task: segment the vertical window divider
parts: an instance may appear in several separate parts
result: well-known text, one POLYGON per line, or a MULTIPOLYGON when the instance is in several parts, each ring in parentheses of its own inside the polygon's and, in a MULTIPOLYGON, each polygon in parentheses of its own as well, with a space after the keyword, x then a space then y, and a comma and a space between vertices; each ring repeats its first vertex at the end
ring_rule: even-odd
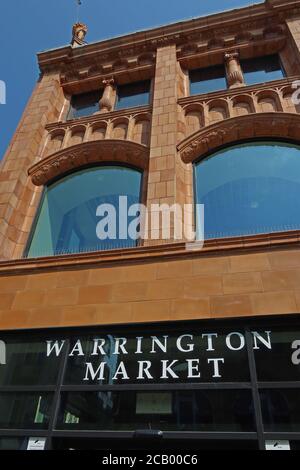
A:
POLYGON ((68 337, 65 341, 65 345, 61 363, 59 369, 58 377, 57 379, 56 390, 54 394, 49 423, 47 438, 46 443, 45 450, 52 450, 53 446, 52 440, 54 428, 57 421, 61 399, 61 390, 66 370, 68 358, 70 350, 70 340, 68 337))
POLYGON ((247 325, 245 329, 246 335, 246 341, 248 357, 250 371, 250 375, 252 388, 252 393, 254 406, 255 418, 256 422, 259 447, 260 450, 265 450, 265 444, 263 423, 261 406, 260 399, 259 391, 257 381, 257 375, 255 359, 252 344, 252 337, 250 329, 247 325))

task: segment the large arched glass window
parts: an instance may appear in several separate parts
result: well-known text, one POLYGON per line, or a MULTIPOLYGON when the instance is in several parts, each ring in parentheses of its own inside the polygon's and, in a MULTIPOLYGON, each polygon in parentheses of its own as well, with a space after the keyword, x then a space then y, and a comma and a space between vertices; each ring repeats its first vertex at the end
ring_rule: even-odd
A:
POLYGON ((266 141, 264 142, 247 143, 233 146, 220 151, 202 160, 195 165, 196 203, 204 204, 205 222, 205 239, 293 230, 300 229, 300 146, 292 145, 287 143, 266 141))
POLYGON ((137 219, 137 216, 127 217, 126 208, 140 202, 142 172, 135 169, 121 166, 105 166, 93 167, 76 172, 46 187, 27 255, 29 257, 48 256, 67 253, 75 253, 136 246, 137 241, 129 237, 127 229, 130 223, 137 219), (107 239, 99 238, 99 224, 102 220, 102 231, 107 232, 107 239), (107 216, 113 216, 109 220, 107 216), (102 209, 98 210, 101 205, 102 209))

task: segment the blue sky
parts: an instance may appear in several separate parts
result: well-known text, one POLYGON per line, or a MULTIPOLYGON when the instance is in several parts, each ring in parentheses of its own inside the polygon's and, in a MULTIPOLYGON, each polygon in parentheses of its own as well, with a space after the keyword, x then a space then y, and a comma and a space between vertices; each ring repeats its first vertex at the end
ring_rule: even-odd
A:
MULTIPOLYGON (((36 59, 36 52, 62 46, 70 42, 71 28, 77 18, 76 11, 76 0, 1 0, 0 17, 1 38, 0 79, 6 82, 7 90, 7 105, 0 105, 0 158, 2 158, 20 118, 23 110, 38 77, 38 69, 36 59)), ((244 0, 116 0, 110 2, 102 0, 82 0, 80 19, 88 25, 89 29, 87 41, 91 42, 169 23, 216 12, 240 7, 259 2, 244 0)))

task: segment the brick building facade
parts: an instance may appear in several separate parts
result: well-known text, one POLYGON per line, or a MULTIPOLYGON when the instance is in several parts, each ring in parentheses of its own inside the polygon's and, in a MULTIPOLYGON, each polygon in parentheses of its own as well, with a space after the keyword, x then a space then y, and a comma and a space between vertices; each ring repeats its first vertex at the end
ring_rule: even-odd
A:
MULTIPOLYGON (((299 317, 300 307, 300 228, 208 238, 203 249, 187 245, 185 240, 163 240, 160 232, 135 247, 36 257, 27 256, 42 198, 44 188, 66 176, 86 168, 104 164, 135 167, 142 172, 141 200, 146 204, 191 204, 195 201, 194 166, 203 158, 243 142, 286 142, 290 145, 299 145, 300 125, 300 106, 291 98, 296 89, 294 84, 300 77, 300 1, 269 0, 264 3, 91 44, 77 43, 38 54, 41 75, 0 166, 0 336, 8 347, 6 365, 0 366, 0 407, 2 394, 8 409, 17 394, 53 392, 54 402, 38 413, 46 417, 27 425, 22 416, 17 424, 0 423, 3 445, 20 445, 24 436, 47 437, 46 445, 67 446, 76 447, 75 443, 62 443, 63 439, 81 439, 80 430, 90 431, 89 439, 106 438, 131 439, 136 431, 147 427, 142 420, 129 426, 101 427, 101 423, 78 428, 79 419, 72 407, 63 416, 69 427, 57 426, 59 393, 71 394, 72 390, 62 388, 62 371, 57 383, 37 384, 5 378, 5 368, 9 368, 10 345, 33 338, 78 338, 85 334, 98 335, 113 332, 122 336, 136 333, 137 338, 152 333, 195 330, 236 332, 245 331, 250 366, 249 379, 228 377, 224 391, 240 389, 246 382, 253 398, 253 420, 241 412, 232 424, 228 416, 219 427, 218 418, 193 417, 193 425, 184 415, 169 427, 162 418, 153 428, 164 432, 162 440, 175 442, 176 432, 181 432, 180 437, 195 438, 197 446, 221 443, 238 448, 238 442, 264 448, 266 440, 285 439, 297 446, 300 439, 300 402, 293 397, 300 383, 297 363, 288 377, 265 377, 257 363, 255 369, 250 337, 253 329, 260 334, 260 345, 270 351, 269 330, 275 331, 274 354, 280 363, 280 347, 291 348, 300 337, 299 317), (242 64, 253 59, 277 56, 285 72, 282 78, 248 85, 242 64), (191 94, 190 71, 219 67, 225 70, 226 89, 191 94), (130 83, 150 82, 149 103, 122 109, 115 107, 117 90, 130 83), (99 91, 102 95, 98 112, 69 118, 73 96, 99 91), (277 399, 283 417, 266 417, 265 402, 274 398, 266 398, 269 390, 284 389, 287 393, 277 399), (292 421, 280 400, 288 402, 296 421, 292 421), (288 331, 289 344, 285 337, 277 340, 283 331, 288 331)), ((152 379, 152 393, 183 393, 185 384, 168 383, 164 389, 152 379)), ((123 384, 110 386, 111 393, 123 393, 135 387, 123 384)), ((166 397, 162 416, 176 414, 166 397)), ((194 393, 204 393, 205 386, 198 378, 194 393)), ((206 390, 220 378, 215 368, 206 390)), ((140 396, 139 407, 146 409, 151 405, 140 396)), ((237 352, 243 349, 242 344, 228 348, 237 352)))

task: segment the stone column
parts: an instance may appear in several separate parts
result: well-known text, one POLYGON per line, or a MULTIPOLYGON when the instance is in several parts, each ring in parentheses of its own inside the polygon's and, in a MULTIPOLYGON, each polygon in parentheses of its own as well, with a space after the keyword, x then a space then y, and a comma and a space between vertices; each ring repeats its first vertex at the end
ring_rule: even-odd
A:
POLYGON ((283 60, 284 66, 288 75, 298 75, 300 72, 300 15, 299 13, 290 18, 286 19, 286 23, 288 32, 288 36, 289 40, 287 45, 284 50, 281 51, 281 57, 283 60))
POLYGON ((239 53, 237 52, 233 52, 231 53, 226 53, 225 56, 225 60, 227 79, 228 85, 230 89, 240 87, 245 85, 243 74, 239 61, 239 53))
POLYGON ((28 168, 39 160, 44 144, 41 139, 47 124, 58 120, 64 104, 64 95, 60 83, 59 72, 50 72, 43 75, 37 84, 11 142, 1 163, 0 206, 0 259, 13 259, 21 256, 28 239, 29 233, 38 207, 40 190, 32 184, 27 174, 28 168))
POLYGON ((116 98, 115 87, 114 85, 115 83, 113 78, 109 78, 111 79, 107 79, 103 80, 104 89, 102 97, 99 103, 100 109, 99 113, 104 113, 109 112, 114 110, 115 98, 116 98))
MULTIPOLYGON (((149 167, 147 201, 148 213, 156 220, 161 214, 162 207, 177 205, 182 209, 186 201, 187 188, 185 182, 185 166, 177 152, 177 142, 178 106, 177 102, 179 93, 178 80, 180 76, 177 60, 175 44, 158 48, 157 53, 153 97, 153 112, 151 132, 150 158, 149 167), (160 205, 160 212, 157 206, 160 205)), ((163 234, 168 224, 161 219, 160 227, 156 229, 155 224, 150 226, 150 216, 148 220, 148 240, 143 241, 146 246, 179 241, 175 236, 175 222, 178 222, 178 215, 173 213, 171 217, 170 226, 171 231, 169 240, 163 234)))

